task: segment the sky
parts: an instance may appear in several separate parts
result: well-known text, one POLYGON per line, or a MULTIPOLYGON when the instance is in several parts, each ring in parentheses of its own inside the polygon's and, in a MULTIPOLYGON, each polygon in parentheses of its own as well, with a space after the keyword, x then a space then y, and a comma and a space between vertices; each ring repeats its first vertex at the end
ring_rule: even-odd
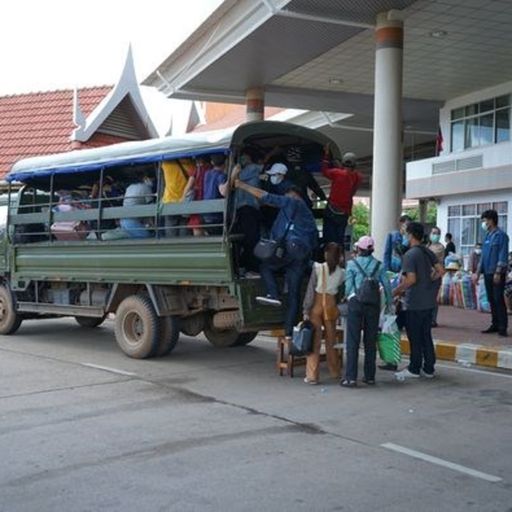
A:
POLYGON ((139 83, 194 31, 223 0, 87 0, 79 2, 71 0, 3 0, 0 22, 0 95, 12 94, 87 86, 114 84, 121 73, 128 46, 131 42, 137 75, 139 83))

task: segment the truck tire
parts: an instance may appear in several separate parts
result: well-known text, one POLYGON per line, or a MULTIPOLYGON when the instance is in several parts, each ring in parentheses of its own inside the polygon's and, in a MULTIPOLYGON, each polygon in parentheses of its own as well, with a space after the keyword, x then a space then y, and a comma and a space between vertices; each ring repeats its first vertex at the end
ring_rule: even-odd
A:
POLYGON ((91 329, 99 326, 105 321, 106 317, 107 316, 99 317, 90 317, 76 316, 75 319, 78 324, 82 327, 91 329))
POLYGON ((115 319, 115 335, 117 343, 123 352, 130 357, 138 359, 142 359, 150 357, 154 355, 159 345, 161 328, 160 320, 155 311, 151 301, 148 297, 137 295, 131 295, 124 299, 117 308, 115 319))
POLYGON ((156 352, 156 356, 164 356, 173 351, 179 341, 180 331, 180 318, 177 316, 166 316, 159 318, 160 326, 160 340, 156 352))
POLYGON ((203 332, 205 336, 212 345, 218 348, 225 348, 245 345, 251 342, 257 335, 257 333, 240 333, 237 329, 233 327, 225 329, 219 329, 213 326, 210 317, 207 321, 203 332))
POLYGON ((16 312, 12 295, 9 289, 5 285, 0 285, 0 334, 7 335, 14 334, 20 326, 23 318, 16 312))
POLYGON ((259 332, 249 332, 245 333, 240 333, 237 341, 234 346, 244 346, 249 344, 257 337, 258 333, 259 332))

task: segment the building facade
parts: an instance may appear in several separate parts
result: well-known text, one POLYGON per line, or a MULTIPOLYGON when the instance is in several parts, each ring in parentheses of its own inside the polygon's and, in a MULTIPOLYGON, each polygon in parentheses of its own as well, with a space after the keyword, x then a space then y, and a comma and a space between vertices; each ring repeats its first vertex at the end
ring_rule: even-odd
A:
POLYGON ((498 211, 500 226, 512 236, 512 223, 509 219, 512 209, 512 151, 511 128, 512 82, 506 82, 496 86, 479 90, 447 101, 439 111, 440 129, 442 136, 442 150, 437 157, 414 161, 407 164, 407 197, 417 199, 434 199, 438 204, 438 224, 444 233, 451 232, 458 250, 463 256, 467 256, 476 243, 482 240, 484 233, 480 226, 480 216, 483 211, 492 208, 498 211))

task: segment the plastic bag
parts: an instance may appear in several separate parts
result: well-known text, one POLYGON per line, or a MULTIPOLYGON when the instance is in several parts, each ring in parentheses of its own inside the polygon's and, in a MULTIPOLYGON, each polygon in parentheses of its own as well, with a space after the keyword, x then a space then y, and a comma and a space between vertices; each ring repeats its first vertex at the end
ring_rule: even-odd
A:
POLYGON ((396 315, 390 315, 384 314, 382 320, 381 331, 378 336, 377 343, 380 357, 385 363, 398 365, 401 361, 400 332, 396 323, 396 315))
POLYGON ((477 293, 478 311, 488 313, 491 311, 490 304, 488 299, 483 276, 481 277, 478 283, 477 288, 477 293))

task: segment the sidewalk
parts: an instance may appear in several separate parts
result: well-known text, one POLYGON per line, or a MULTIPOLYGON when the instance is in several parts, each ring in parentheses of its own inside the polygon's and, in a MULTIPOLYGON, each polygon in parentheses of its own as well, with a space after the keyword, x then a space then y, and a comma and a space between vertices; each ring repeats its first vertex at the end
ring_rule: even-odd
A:
MULTIPOLYGON (((457 361, 463 364, 475 364, 488 367, 507 369, 512 369, 512 338, 501 338, 494 334, 481 334, 481 331, 489 327, 491 319, 489 314, 447 306, 440 306, 438 321, 439 327, 432 330, 436 348, 437 356, 439 360, 457 361)), ((402 339, 402 352, 409 355, 409 344, 405 335, 402 339)), ((508 332, 512 332, 512 324, 508 332)))

